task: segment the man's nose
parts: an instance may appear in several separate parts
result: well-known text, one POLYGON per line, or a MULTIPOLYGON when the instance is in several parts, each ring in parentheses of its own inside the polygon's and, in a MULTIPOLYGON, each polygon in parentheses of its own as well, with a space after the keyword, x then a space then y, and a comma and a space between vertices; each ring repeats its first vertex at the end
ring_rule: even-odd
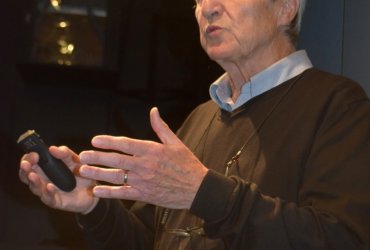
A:
POLYGON ((217 18, 217 17, 221 15, 222 8, 220 4, 219 0, 203 0, 201 5, 202 15, 207 18, 210 22, 217 18))

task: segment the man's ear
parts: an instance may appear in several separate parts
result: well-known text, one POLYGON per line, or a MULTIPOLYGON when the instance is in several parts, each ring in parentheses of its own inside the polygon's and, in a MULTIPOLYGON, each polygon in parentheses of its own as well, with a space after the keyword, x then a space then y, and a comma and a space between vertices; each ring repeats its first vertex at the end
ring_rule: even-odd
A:
POLYGON ((282 1, 279 15, 278 24, 282 26, 288 26, 293 20, 297 14, 300 0, 280 0, 282 1))

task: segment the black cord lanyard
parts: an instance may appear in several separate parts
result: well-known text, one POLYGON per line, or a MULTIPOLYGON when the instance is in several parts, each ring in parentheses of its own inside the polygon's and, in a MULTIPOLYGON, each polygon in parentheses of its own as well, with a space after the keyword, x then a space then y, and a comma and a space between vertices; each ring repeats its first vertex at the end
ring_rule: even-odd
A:
MULTIPOLYGON (((225 176, 228 176, 231 167, 232 167, 233 163, 237 163, 240 156, 245 148, 254 136, 257 134, 268 119, 287 95, 296 83, 305 76, 304 72, 298 77, 290 83, 287 89, 271 109, 266 115, 264 119, 261 121, 253 132, 247 139, 240 148, 235 155, 232 156, 230 160, 226 163, 225 170, 225 176)), ((197 149, 204 137, 208 136, 209 131, 219 109, 217 109, 205 130, 196 146, 195 145, 194 151, 197 149)), ((170 210, 169 208, 165 208, 161 216, 160 222, 160 226, 163 230, 169 216, 170 210)), ((250 179, 253 178, 254 171, 256 166, 254 166, 251 173, 250 179)), ((204 149, 202 151, 204 154, 204 149)), ((182 230, 185 231, 187 230, 182 230)))

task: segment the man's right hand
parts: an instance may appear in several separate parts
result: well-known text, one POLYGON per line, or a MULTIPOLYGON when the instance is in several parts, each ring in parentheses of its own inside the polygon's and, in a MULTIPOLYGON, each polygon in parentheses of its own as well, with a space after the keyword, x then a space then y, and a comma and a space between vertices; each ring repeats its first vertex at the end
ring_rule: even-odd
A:
POLYGON ((70 192, 65 192, 57 188, 44 174, 39 165, 37 165, 39 158, 37 153, 32 152, 23 156, 20 163, 19 176, 22 182, 28 185, 32 193, 40 197, 41 201, 48 206, 57 209, 85 214, 91 211, 96 205, 98 201, 98 198, 94 197, 91 191, 96 182, 79 176, 78 171, 81 164, 78 155, 68 148, 64 146, 58 147, 53 146, 49 148, 51 154, 55 157, 63 161, 71 170, 75 175, 77 184, 75 189, 70 192))

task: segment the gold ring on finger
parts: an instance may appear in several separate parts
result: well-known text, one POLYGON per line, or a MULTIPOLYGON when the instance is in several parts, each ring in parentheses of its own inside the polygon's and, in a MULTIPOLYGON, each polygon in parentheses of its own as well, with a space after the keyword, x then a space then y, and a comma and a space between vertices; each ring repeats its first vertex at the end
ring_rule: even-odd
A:
POLYGON ((128 170, 125 170, 124 174, 123 175, 123 185, 126 186, 128 185, 128 170))

